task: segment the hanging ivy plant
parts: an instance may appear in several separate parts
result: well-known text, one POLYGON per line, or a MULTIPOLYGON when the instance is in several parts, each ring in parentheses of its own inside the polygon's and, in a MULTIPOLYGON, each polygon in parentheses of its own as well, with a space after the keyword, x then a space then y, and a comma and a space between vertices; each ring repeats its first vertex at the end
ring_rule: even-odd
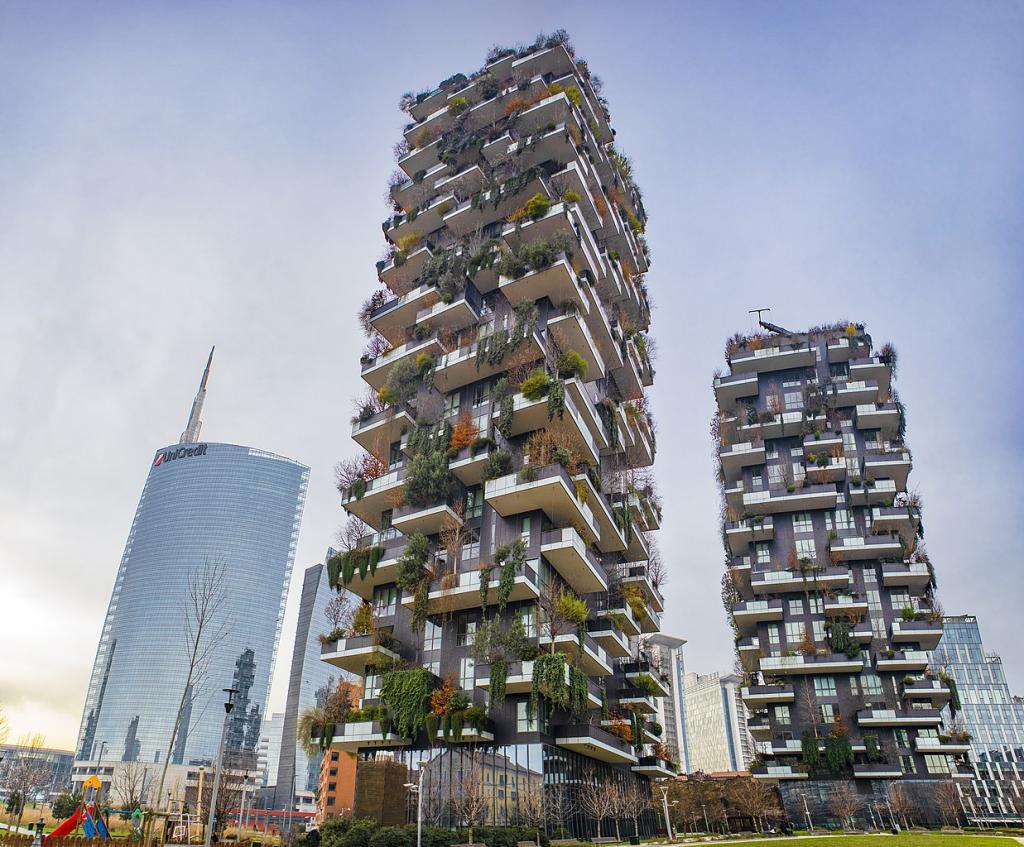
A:
POLYGON ((494 563, 501 566, 501 571, 497 593, 498 612, 503 614, 514 585, 515 577, 525 563, 527 547, 523 539, 519 538, 509 544, 502 545, 494 551, 494 563))
POLYGON ((816 770, 820 765, 820 753, 817 740, 812 730, 806 730, 802 733, 801 740, 801 758, 803 763, 812 771, 816 770))
POLYGON ((510 438, 513 420, 514 410, 514 397, 510 395, 505 397, 500 401, 499 412, 499 416, 496 427, 501 434, 506 438, 510 438))
POLYGON ((385 553, 385 549, 379 545, 369 547, 359 547, 352 550, 337 553, 327 561, 329 587, 334 588, 339 588, 339 577, 343 586, 349 586, 357 570, 361 579, 366 579, 367 574, 374 574, 378 563, 385 553))
POLYGON ((830 735, 825 740, 825 747, 824 756, 827 767, 835 774, 842 773, 851 769, 854 762, 854 754, 848 737, 844 735, 830 735))
POLYGON ((568 707, 573 718, 578 718, 586 714, 588 707, 588 677, 583 671, 570 665, 570 679, 568 689, 568 707))
POLYGON ((566 681, 566 671, 567 667, 565 655, 558 652, 540 655, 534 662, 531 694, 528 707, 530 716, 535 715, 537 700, 542 697, 554 707, 559 708, 566 708, 569 703, 569 688, 566 681))
POLYGON ((429 711, 429 698, 434 686, 433 674, 423 668, 403 670, 394 670, 386 672, 383 677, 380 694, 381 701, 389 708, 396 733, 407 738, 414 738, 416 733, 425 726, 425 719, 429 711))
POLYGON ((553 380, 549 387, 547 397, 547 409, 548 419, 551 420, 556 416, 560 419, 564 418, 565 408, 565 386, 563 380, 553 380))
POLYGON ((508 669, 508 662, 499 659, 490 663, 490 682, 489 691, 488 714, 493 715, 501 706, 505 699, 506 693, 506 684, 508 669))
POLYGON ((622 532, 627 545, 632 544, 633 534, 633 526, 631 506, 627 497, 615 512, 616 522, 622 532))

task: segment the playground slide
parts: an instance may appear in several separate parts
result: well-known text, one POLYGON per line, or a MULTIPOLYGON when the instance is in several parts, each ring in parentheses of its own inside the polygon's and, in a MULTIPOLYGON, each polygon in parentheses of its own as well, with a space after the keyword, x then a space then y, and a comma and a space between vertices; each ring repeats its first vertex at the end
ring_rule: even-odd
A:
POLYGON ((109 834, 100 814, 93 815, 94 808, 86 808, 85 813, 85 820, 83 824, 83 833, 88 838, 101 837, 105 839, 109 839, 109 834))
POLYGON ((52 832, 47 835, 48 838, 55 838, 64 836, 74 831, 80 823, 83 809, 80 805, 73 815, 58 825, 52 832))

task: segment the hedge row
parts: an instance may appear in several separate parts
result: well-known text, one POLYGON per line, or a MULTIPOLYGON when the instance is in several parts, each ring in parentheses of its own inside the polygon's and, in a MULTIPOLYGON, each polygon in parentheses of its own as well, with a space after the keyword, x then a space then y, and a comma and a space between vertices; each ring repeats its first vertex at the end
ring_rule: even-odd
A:
MULTIPOLYGON (((326 821, 320 829, 321 847, 417 847, 417 828, 415 824, 400 826, 381 827, 371 819, 332 818, 326 821)), ((487 847, 516 847, 518 841, 537 841, 536 829, 518 826, 498 827, 480 826, 473 828, 473 841, 487 847)), ((468 829, 452 829, 424 825, 422 833, 423 847, 450 847, 468 842, 468 829)), ((540 835, 541 847, 549 847, 548 835, 542 831, 540 835)))

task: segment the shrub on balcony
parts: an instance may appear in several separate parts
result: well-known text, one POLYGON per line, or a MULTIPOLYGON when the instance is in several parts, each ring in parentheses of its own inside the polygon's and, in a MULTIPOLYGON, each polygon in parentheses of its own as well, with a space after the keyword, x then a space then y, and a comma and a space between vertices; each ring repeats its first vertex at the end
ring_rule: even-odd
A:
POLYGON ((423 507, 446 501, 450 497, 453 486, 452 478, 448 468, 448 459, 446 450, 433 450, 415 454, 408 464, 405 478, 404 503, 416 507, 423 507))
POLYGON ((470 106, 467 98, 463 96, 458 96, 453 98, 448 104, 447 109, 449 115, 457 116, 469 110, 470 106))
POLYGON ((396 585, 405 592, 414 592, 426 574, 425 568, 430 552, 429 543, 425 535, 417 532, 409 536, 405 549, 398 559, 397 564, 396 585))
POLYGON ((494 439, 487 436, 483 436, 481 437, 477 437, 470 445, 471 456, 474 457, 483 451, 488 451, 493 450, 496 446, 494 439))
POLYGON ((557 233, 548 239, 539 239, 522 245, 515 250, 503 254, 493 266, 499 275, 515 279, 523 276, 530 271, 539 271, 551 266, 563 253, 571 258, 577 246, 572 237, 565 233, 557 233))
POLYGON ((537 368, 520 384, 520 390, 525 399, 532 402, 540 399, 548 393, 551 385, 551 379, 543 368, 537 368))
POLYGON ((460 417, 452 428, 449 450, 450 455, 455 455, 463 449, 472 445, 476 440, 479 434, 479 428, 471 418, 467 412, 460 417))
POLYGON ((816 770, 820 765, 821 761, 821 757, 816 736, 812 730, 804 730, 801 736, 801 761, 811 770, 816 770))
POLYGON ((561 354, 558 361, 558 376, 564 379, 577 378, 585 382, 588 370, 588 364, 586 360, 578 351, 571 349, 561 354))
POLYGON ((512 455, 510 451, 502 449, 489 453, 481 472, 482 480, 486 481, 506 475, 512 472, 512 455))
POLYGON ((417 391, 417 381, 420 375, 416 363, 407 358, 403 358, 394 364, 389 372, 384 385, 378 393, 378 399, 386 406, 397 406, 406 404, 415 398, 417 391))
POLYGON ((662 696, 659 687, 654 679, 648 674, 640 674, 634 681, 635 686, 651 696, 656 698, 662 696))
POLYGON ((883 761, 884 757, 879 744, 878 736, 874 734, 869 734, 864 736, 863 741, 864 741, 866 758, 868 762, 878 762, 883 761))
MULTIPOLYGON (((513 588, 516 575, 520 572, 526 561, 527 546, 523 538, 519 538, 509 544, 503 544, 495 550, 493 556, 495 565, 502 567, 497 592, 497 601, 499 614, 503 613, 513 588)), ((486 592, 486 584, 481 590, 486 592)))
POLYGON ((370 603, 364 601, 355 610, 350 630, 351 636, 357 636, 372 635, 376 628, 375 625, 373 608, 370 603))

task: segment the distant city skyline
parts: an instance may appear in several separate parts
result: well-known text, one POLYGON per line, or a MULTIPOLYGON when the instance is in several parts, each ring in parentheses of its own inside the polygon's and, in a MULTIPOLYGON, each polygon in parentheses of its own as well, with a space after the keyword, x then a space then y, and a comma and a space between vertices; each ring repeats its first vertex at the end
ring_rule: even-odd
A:
MULTIPOLYGON (((384 247, 382 188, 394 166, 388 152, 406 118, 389 104, 424 79, 475 68, 493 38, 486 3, 454 25, 433 7, 262 6, 239 14, 225 3, 190 9, 151 3, 95 8, 57 3, 0 8, 0 111, 6 131, 0 174, 0 392, 7 412, 0 421, 0 558, 6 600, 0 638, 30 646, 6 660, 0 690, 12 736, 43 731, 50 747, 73 748, 104 612, 152 447, 179 437, 183 399, 195 392, 196 363, 217 343, 218 389, 207 403, 203 436, 263 447, 311 466, 310 485, 279 655, 291 656, 302 570, 321 559, 343 518, 330 469, 355 450, 348 438, 362 339, 354 318, 384 247), (400 22, 422 35, 406 52, 384 50, 400 22)), ((704 673, 732 668, 732 640, 718 596, 723 562, 709 421, 715 406, 710 385, 726 336, 752 328, 751 308, 771 306, 767 319, 795 329, 825 319, 864 321, 878 343, 896 341, 927 540, 946 614, 977 613, 990 649, 1002 654, 1011 692, 1024 689, 1024 655, 1016 651, 1015 606, 1024 584, 997 542, 1024 502, 1019 354, 1022 269, 1024 106, 1018 97, 1024 69, 1018 42, 1024 9, 1012 3, 784 4, 636 3, 610 30, 589 4, 521 4, 509 41, 531 41, 537 31, 567 26, 580 54, 598 66, 621 132, 616 144, 633 159, 651 218, 653 334, 659 345, 653 415, 664 422, 655 469, 665 505, 661 544, 667 562, 666 617, 687 641, 687 667, 704 673)), ((279 661, 268 709, 283 712, 289 663, 279 661)))

